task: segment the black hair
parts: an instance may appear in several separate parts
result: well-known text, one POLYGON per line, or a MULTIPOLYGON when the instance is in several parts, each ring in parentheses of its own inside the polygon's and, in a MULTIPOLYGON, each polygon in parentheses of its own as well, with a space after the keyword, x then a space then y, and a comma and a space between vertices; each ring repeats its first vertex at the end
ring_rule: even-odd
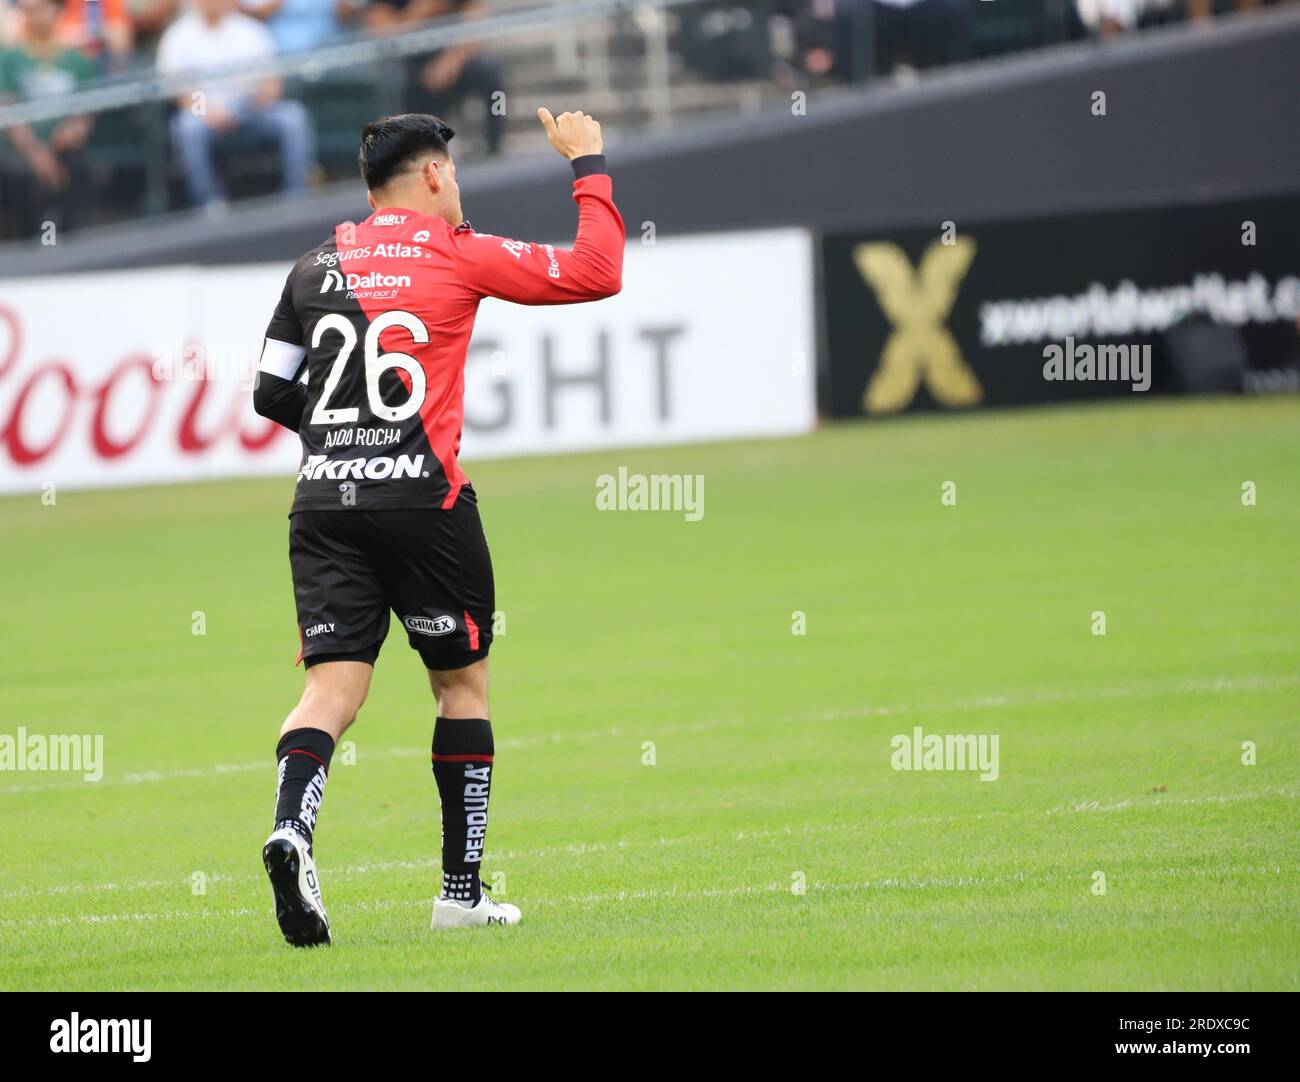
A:
POLYGON ((448 153, 448 143, 454 135, 454 130, 437 117, 428 114, 408 113, 381 118, 367 124, 363 130, 358 158, 361 174, 369 190, 381 189, 395 176, 403 172, 418 159, 430 154, 445 157, 448 153))

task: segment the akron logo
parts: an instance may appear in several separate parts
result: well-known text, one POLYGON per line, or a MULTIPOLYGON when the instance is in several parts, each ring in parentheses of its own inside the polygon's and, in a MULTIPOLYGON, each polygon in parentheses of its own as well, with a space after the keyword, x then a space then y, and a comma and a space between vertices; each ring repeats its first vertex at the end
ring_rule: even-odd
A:
POLYGON ((455 631, 457 625, 454 618, 444 614, 433 618, 409 616, 403 619, 404 626, 411 632, 428 636, 440 636, 449 634, 455 631))
POLYGON ((899 245, 887 242, 858 244, 852 256, 862 278, 870 286, 893 329, 863 396, 864 411, 871 414, 895 412, 909 405, 922 382, 941 405, 952 407, 972 406, 982 401, 982 389, 945 322, 952 310, 959 287, 976 253, 975 241, 968 237, 958 237, 950 247, 936 240, 926 249, 915 272, 899 245))

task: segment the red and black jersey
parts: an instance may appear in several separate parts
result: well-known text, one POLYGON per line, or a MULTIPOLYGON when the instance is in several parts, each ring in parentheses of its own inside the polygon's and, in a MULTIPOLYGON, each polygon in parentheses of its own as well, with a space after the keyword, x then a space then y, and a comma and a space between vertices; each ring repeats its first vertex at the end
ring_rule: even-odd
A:
POLYGON ((572 249, 505 239, 401 208, 381 208, 360 224, 340 224, 332 237, 302 257, 292 269, 267 332, 253 400, 258 412, 299 433, 303 451, 293 509, 452 507, 466 479, 458 463, 463 418, 464 368, 479 301, 486 296, 531 305, 575 303, 608 297, 620 291, 625 231, 602 155, 574 159, 574 198, 580 206, 577 235, 572 249))

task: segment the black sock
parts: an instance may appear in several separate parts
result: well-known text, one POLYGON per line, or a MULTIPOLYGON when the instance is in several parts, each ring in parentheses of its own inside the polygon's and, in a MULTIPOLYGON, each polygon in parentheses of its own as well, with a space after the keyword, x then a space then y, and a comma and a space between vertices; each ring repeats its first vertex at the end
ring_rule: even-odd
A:
POLYGON ((487 830, 487 813, 494 748, 491 725, 487 719, 450 719, 439 717, 436 722, 432 747, 432 767, 439 791, 442 813, 442 860, 443 878, 442 897, 476 904, 481 896, 480 870, 487 830))
POLYGON ((316 820, 323 797, 330 759, 335 746, 333 738, 325 731, 303 727, 284 734, 277 745, 278 779, 275 819, 275 829, 290 828, 299 833, 311 848, 316 820))

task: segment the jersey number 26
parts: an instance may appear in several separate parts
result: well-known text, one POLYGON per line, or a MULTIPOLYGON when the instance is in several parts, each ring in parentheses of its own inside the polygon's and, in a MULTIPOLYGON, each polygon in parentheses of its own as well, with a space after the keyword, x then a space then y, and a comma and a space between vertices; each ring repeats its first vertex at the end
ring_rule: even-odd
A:
MULTIPOLYGON (((399 352, 381 353, 379 341, 381 333, 391 327, 400 326, 409 331, 415 344, 426 344, 429 340, 428 330, 419 318, 410 312, 397 310, 386 312, 373 321, 366 332, 363 348, 367 397, 370 410, 375 418, 387 421, 402 421, 416 413, 423 403, 426 392, 426 376, 420 363, 408 354, 399 352), (385 403, 380 392, 379 380, 384 371, 395 368, 406 371, 410 382, 410 393, 407 401, 397 407, 385 403)), ((318 349, 326 332, 333 330, 342 336, 342 345, 330 369, 321 395, 313 411, 310 423, 314 425, 353 423, 359 419, 359 409, 355 407, 331 407, 329 403, 336 391, 346 365, 357 345, 357 333, 351 321, 341 314, 329 314, 318 320, 312 338, 312 349, 318 349)))

